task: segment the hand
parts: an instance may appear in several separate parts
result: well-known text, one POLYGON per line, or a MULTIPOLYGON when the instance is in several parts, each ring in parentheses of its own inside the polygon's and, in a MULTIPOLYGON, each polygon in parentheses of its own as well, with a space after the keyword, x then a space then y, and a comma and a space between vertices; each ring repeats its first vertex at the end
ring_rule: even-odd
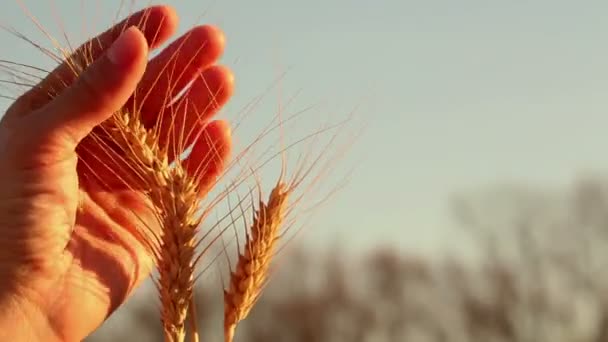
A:
MULTIPOLYGON (((0 122, 0 287, 0 341, 80 341, 100 325, 151 272, 152 259, 132 233, 143 222, 151 226, 156 224, 140 192, 111 181, 113 173, 108 159, 99 159, 89 134, 94 128, 122 107, 140 101, 142 120, 148 128, 157 125, 170 134, 169 121, 180 122, 229 145, 230 137, 227 123, 209 120, 232 94, 232 74, 225 68, 213 65, 223 51, 223 34, 211 26, 196 27, 170 45, 148 62, 148 50, 158 47, 174 33, 178 18, 170 7, 158 6, 139 12, 97 37, 89 47, 95 61, 76 80, 67 63, 62 64, 38 85, 15 101, 0 122), (192 85, 182 98, 166 107, 166 96, 175 96, 192 81, 192 85), (179 117, 167 118, 168 113, 174 113, 179 117), (49 92, 57 92, 50 100, 49 92), (170 62, 175 68, 165 68, 170 62)), ((204 141, 197 141, 188 161, 194 164, 208 156, 209 148, 204 141)), ((215 169, 200 179, 210 180, 219 170, 215 169)), ((176 149, 168 139, 163 139, 169 150, 176 149)), ((227 157, 224 152, 217 161, 220 166, 227 157)), ((199 184, 204 190, 210 184, 199 184)))

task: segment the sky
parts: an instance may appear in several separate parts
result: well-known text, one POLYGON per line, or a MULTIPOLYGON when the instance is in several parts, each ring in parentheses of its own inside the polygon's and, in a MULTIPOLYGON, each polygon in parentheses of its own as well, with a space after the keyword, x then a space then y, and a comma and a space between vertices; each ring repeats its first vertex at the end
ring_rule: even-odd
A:
MULTIPOLYGON (((319 245, 341 241, 351 246, 372 246, 389 242, 409 250, 431 251, 454 244, 448 205, 452 195, 504 182, 553 186, 565 186, 586 172, 608 171, 608 114, 608 20, 608 1, 515 0, 432 0, 416 1, 310 0, 210 1, 172 1, 181 18, 180 33, 198 22, 218 25, 226 33, 227 47, 221 63, 233 69, 236 79, 236 94, 222 115, 230 119, 253 98, 261 94, 283 70, 289 70, 278 91, 270 92, 265 101, 256 108, 253 115, 267 118, 276 111, 278 98, 299 92, 293 110, 321 102, 324 108, 308 112, 297 134, 324 122, 330 117, 344 117, 357 107, 356 116, 368 125, 351 150, 344 165, 356 165, 350 182, 319 214, 314 225, 306 228, 305 240, 319 245)), ((83 27, 96 32, 110 24, 120 1, 48 0, 23 0, 44 26, 54 27, 57 12, 70 38, 82 41, 82 18, 89 18, 83 27)), ((2 58, 38 65, 50 65, 48 58, 1 32, 2 58)), ((43 41, 14 0, 0 15, 0 22, 43 41)), ((327 180, 328 187, 339 182, 348 169, 338 168, 335 176, 327 180)), ((255 123, 243 128, 244 135, 257 133, 255 123)))

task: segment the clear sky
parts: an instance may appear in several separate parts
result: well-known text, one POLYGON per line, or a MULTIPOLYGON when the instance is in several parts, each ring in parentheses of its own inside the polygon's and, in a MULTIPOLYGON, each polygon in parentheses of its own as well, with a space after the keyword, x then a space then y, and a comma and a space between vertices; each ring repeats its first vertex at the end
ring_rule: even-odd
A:
MULTIPOLYGON (((407 247, 434 248, 447 232, 447 200, 451 194, 504 181, 554 185, 568 183, 585 170, 608 170, 608 1, 519 0, 394 0, 313 0, 205 1, 173 1, 180 15, 182 32, 206 12, 199 23, 217 23, 226 33, 228 46, 222 62, 234 70, 237 83, 235 98, 223 114, 228 118, 274 81, 278 69, 291 68, 282 87, 286 94, 302 89, 294 109, 322 101, 328 104, 324 109, 307 114, 307 122, 322 122, 329 111, 338 118, 364 101, 358 115, 370 123, 364 136, 358 141, 350 157, 360 161, 349 187, 343 190, 307 234, 315 242, 337 237, 353 243, 394 242, 407 247)), ((69 35, 79 41, 83 14, 80 0, 25 0, 26 4, 46 27, 56 23, 50 7, 58 9, 69 35)), ((1 33, 2 58, 42 65, 49 62, 34 50, 18 44, 6 33, 1 33)), ((86 17, 95 21, 86 25, 100 28, 108 25, 120 1, 82 1, 86 17)), ((9 1, 0 15, 1 22, 39 38, 15 1, 9 1)), ((272 112, 276 106, 276 92, 252 114, 272 112)))

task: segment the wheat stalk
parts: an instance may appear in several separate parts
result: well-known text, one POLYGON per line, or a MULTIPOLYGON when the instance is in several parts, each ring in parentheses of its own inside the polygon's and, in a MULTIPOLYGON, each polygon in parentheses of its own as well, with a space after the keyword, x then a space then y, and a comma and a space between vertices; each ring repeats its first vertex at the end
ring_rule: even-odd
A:
MULTIPOLYGON (((235 268, 231 270, 228 288, 224 290, 224 337, 226 342, 233 342, 237 326, 240 322, 246 318, 260 297, 269 279, 272 263, 278 252, 280 240, 284 238, 295 218, 288 219, 307 193, 313 189, 320 179, 327 175, 327 165, 305 186, 302 193, 294 197, 294 192, 303 185, 305 179, 309 178, 312 172, 326 155, 327 148, 334 145, 335 135, 314 159, 310 161, 310 153, 301 159, 297 170, 289 181, 284 181, 286 170, 286 161, 285 152, 291 145, 277 153, 283 156, 280 175, 269 195, 267 201, 262 200, 260 190, 256 209, 253 214, 252 224, 247 228, 245 242, 238 254, 238 259, 235 268)), ((294 143, 299 143, 310 137, 317 138, 324 129, 294 143)), ((258 190, 262 187, 258 183, 258 190)))
POLYGON ((146 130, 138 119, 133 119, 129 113, 118 113, 103 125, 118 127, 118 130, 106 129, 106 131, 116 132, 112 136, 114 142, 125 148, 130 165, 134 165, 148 186, 148 195, 157 210, 161 230, 155 238, 160 241, 160 246, 154 246, 150 243, 155 240, 144 234, 143 242, 148 245, 151 252, 155 257, 159 273, 158 285, 162 307, 161 316, 166 342, 179 342, 184 340, 186 332, 185 323, 194 285, 193 274, 197 228, 200 226, 201 217, 195 213, 200 204, 200 198, 196 179, 187 173, 179 164, 172 168, 169 167, 168 154, 157 146, 158 136, 146 130))
MULTIPOLYGON (((157 283, 161 304, 161 319, 166 342, 183 342, 186 334, 186 323, 193 295, 195 261, 196 257, 197 231, 203 217, 196 211, 201 205, 201 199, 197 177, 186 171, 178 158, 173 168, 169 166, 168 150, 159 148, 159 137, 155 132, 146 130, 138 117, 127 112, 115 114, 105 125, 117 127, 118 130, 104 129, 113 132, 113 141, 124 147, 129 146, 126 150, 130 165, 134 165, 149 190, 147 194, 156 209, 161 230, 157 235, 151 231, 152 237, 144 232, 141 239, 155 257, 157 269, 159 274, 157 283), (154 241, 159 241, 160 245, 154 246, 154 241)), ((197 174, 204 174, 212 162, 208 161, 206 165, 200 165, 197 174)), ((198 334, 192 330, 192 334, 198 334)))
POLYGON ((247 234, 243 253, 239 254, 238 260, 235 270, 231 272, 229 288, 224 291, 224 326, 225 340, 229 342, 233 340, 237 324, 247 316, 259 297, 267 281, 270 264, 276 248, 282 226, 284 222, 289 196, 292 190, 280 180, 272 190, 266 203, 260 199, 258 208, 255 212, 250 230, 247 234))

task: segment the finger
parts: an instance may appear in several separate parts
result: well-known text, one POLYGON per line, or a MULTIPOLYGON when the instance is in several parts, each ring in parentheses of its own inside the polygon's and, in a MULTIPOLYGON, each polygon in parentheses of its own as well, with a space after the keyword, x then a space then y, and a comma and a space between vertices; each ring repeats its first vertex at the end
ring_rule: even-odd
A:
MULTIPOLYGON (((126 104, 125 108, 132 109, 133 113, 141 113, 142 104, 147 108, 155 108, 142 115, 140 119, 149 121, 145 125, 149 128, 155 125, 158 118, 165 117, 172 118, 168 115, 157 115, 166 99, 172 97, 175 91, 171 93, 171 87, 183 87, 190 82, 193 77, 200 74, 201 70, 214 62, 222 52, 224 43, 223 35, 220 30, 210 26, 200 26, 185 34, 166 48, 157 56, 149 62, 143 78, 140 82, 135 93, 126 104), (176 82, 174 77, 176 65, 186 66, 178 69, 184 74, 176 82)), ((86 138, 78 148, 78 153, 82 162, 80 166, 83 174, 95 174, 97 179, 103 179, 111 189, 127 186, 134 188, 144 186, 134 170, 129 170, 129 165, 122 158, 121 148, 116 146, 111 139, 102 139, 106 135, 102 130, 96 129, 100 133, 97 142, 86 138), (105 143, 103 147, 98 146, 100 142, 105 143), (86 168, 84 164, 91 165, 86 168)), ((175 156, 172 151, 168 156, 175 156)), ((174 112, 174 108, 166 112, 174 112)))
POLYGON ((156 48, 167 40, 175 31, 177 27, 178 18, 174 10, 168 6, 153 6, 135 13, 98 36, 85 43, 76 49, 70 58, 60 65, 36 86, 19 98, 7 113, 7 117, 14 113, 22 113, 37 109, 45 105, 56 95, 69 86, 78 76, 74 69, 74 62, 86 57, 87 61, 92 62, 102 55, 107 48, 130 26, 135 26, 142 31, 150 48, 156 48))
MULTIPOLYGON (((166 122, 162 124, 159 136, 159 146, 167 149, 170 163, 189 146, 203 135, 203 130, 211 117, 228 101, 233 91, 233 76, 229 69, 219 66, 213 66, 204 71, 182 98, 167 110, 175 115, 163 117, 166 122)), ((94 137, 90 136, 83 140, 76 149, 80 157, 79 174, 86 177, 94 177, 95 182, 102 183, 109 190, 128 188, 132 190, 139 190, 149 187, 144 177, 140 175, 139 170, 133 168, 123 156, 122 150, 105 132, 98 130, 98 134, 94 137)))
POLYGON ((212 188, 216 181, 223 171, 229 157, 231 150, 231 141, 229 124, 225 121, 218 120, 211 122, 205 127, 201 136, 196 142, 190 154, 186 159, 183 164, 188 174, 196 180, 199 189, 199 193, 202 197, 212 188))
MULTIPOLYGON (((155 6, 140 11, 130 16, 106 31, 77 48, 73 55, 73 59, 85 58, 89 63, 94 61, 102 55, 105 51, 124 31, 132 26, 137 27, 143 34, 150 49, 154 48, 166 41, 175 31, 177 26, 177 16, 175 12, 171 7, 165 6, 155 6)), ((52 74, 47 77, 48 82, 57 82, 57 79, 67 80, 76 78, 73 68, 68 61, 59 66, 52 74)), ((41 88, 45 88, 44 80, 41 88)))
POLYGON ((149 62, 146 72, 138 88, 137 95, 127 104, 128 108, 134 108, 141 113, 141 119, 148 128, 154 126, 160 113, 172 100, 179 93, 206 68, 215 62, 223 52, 224 46, 224 34, 217 28, 207 25, 194 28, 175 41, 149 62))
POLYGON ((74 83, 55 99, 44 107, 23 119, 30 123, 34 139, 30 139, 34 146, 45 146, 45 151, 53 150, 56 155, 44 157, 58 158, 67 153, 73 152, 80 141, 91 132, 94 127, 102 122, 122 107, 134 90, 144 71, 147 59, 148 47, 144 36, 137 28, 131 27, 122 34, 114 43, 111 48, 88 68, 74 83))
POLYGON ((203 129, 211 117, 219 111, 227 102, 234 92, 234 78, 232 73, 228 68, 221 66, 212 66, 205 70, 192 84, 185 94, 175 103, 169 107, 165 114, 160 118, 159 131, 159 144, 161 148, 166 148, 170 157, 174 158, 180 154, 200 136, 203 129))

